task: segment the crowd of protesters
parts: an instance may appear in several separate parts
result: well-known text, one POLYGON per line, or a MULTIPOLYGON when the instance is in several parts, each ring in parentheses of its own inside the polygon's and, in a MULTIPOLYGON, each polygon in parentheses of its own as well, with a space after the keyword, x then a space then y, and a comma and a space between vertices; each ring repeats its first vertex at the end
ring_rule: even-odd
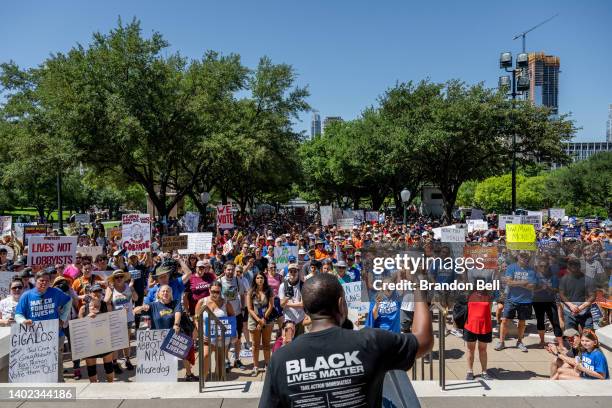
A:
MULTIPOLYGON (((69 320, 125 308, 128 316, 128 329, 170 329, 183 332, 204 343, 204 373, 210 370, 208 339, 197 339, 197 316, 205 306, 218 317, 236 316, 237 336, 229 341, 225 369, 250 370, 254 376, 267 368, 272 353, 309 329, 310 322, 305 313, 300 290, 306 280, 320 273, 335 274, 342 284, 361 281, 371 291, 374 276, 368 265, 368 257, 381 246, 396 249, 418 248, 427 257, 457 256, 455 248, 438 240, 435 230, 443 225, 438 221, 412 214, 405 225, 390 215, 376 222, 360 222, 347 232, 334 225, 322 226, 317 215, 304 212, 296 216, 272 214, 256 217, 236 217, 234 229, 215 232, 210 253, 179 254, 163 252, 162 235, 181 233, 181 223, 175 220, 169 223, 155 222, 152 226, 153 241, 150 252, 138 254, 128 253, 121 249, 120 239, 109 240, 100 219, 77 231, 80 246, 102 246, 102 252, 94 258, 77 252, 75 264, 26 268, 26 249, 18 239, 5 238, 5 244, 14 247, 16 255, 12 261, 7 259, 7 251, 0 247, 0 269, 14 274, 8 297, 0 302, 0 324, 31 323, 25 297, 52 298, 55 305, 54 314, 69 338, 69 320), (276 247, 296 247, 297 256, 289 257, 287 266, 280 269, 274 255, 276 247), (241 349, 251 353, 253 363, 249 369, 241 360, 241 349)), ((495 350, 506 349, 510 323, 517 318, 517 349, 528 352, 523 342, 528 321, 535 315, 540 345, 552 355, 551 379, 609 378, 606 360, 593 329, 610 323, 608 308, 612 297, 611 254, 612 228, 608 225, 582 225, 573 219, 563 222, 549 219, 537 233, 537 250, 517 251, 507 248, 504 231, 497 228, 497 215, 487 216, 488 229, 466 232, 465 245, 479 245, 498 248, 498 266, 486 274, 472 270, 460 275, 451 268, 439 266, 413 272, 433 282, 449 282, 453 280, 501 280, 502 290, 478 290, 449 293, 441 291, 429 298, 446 309, 453 318, 451 333, 464 339, 467 347, 468 380, 474 379, 473 366, 477 347, 484 380, 493 378, 487 370, 487 345, 493 341, 495 322, 498 328, 495 350), (545 332, 552 330, 555 342, 546 343, 545 332), (568 226, 580 234, 566 236, 568 226)), ((353 322, 398 332, 410 332, 415 304, 406 293, 400 300, 387 291, 380 291, 369 297, 370 308, 353 322)), ((128 348, 114 352, 85 359, 89 381, 97 382, 96 365, 100 358, 108 382, 125 370, 134 370, 128 348)), ((196 359, 195 345, 184 361, 186 382, 199 380, 192 370, 196 359)), ((385 274, 386 281, 400 280, 406 277, 406 270, 385 274)), ((81 379, 81 361, 73 361, 74 379, 81 379)))

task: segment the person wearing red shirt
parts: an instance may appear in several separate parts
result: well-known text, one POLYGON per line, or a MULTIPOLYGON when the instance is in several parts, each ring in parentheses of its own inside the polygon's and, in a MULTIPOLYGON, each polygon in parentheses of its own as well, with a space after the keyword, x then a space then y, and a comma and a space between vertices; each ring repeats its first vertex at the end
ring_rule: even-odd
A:
POLYGON ((198 261, 196 265, 196 273, 191 275, 186 287, 185 292, 188 302, 189 313, 191 316, 195 315, 196 306, 199 300, 204 298, 210 296, 209 292, 210 286, 216 279, 215 273, 213 273, 209 260, 198 261))
POLYGON ((492 380, 487 371, 487 345, 492 342, 491 298, 487 291, 474 291, 468 298, 468 309, 467 318, 464 326, 463 335, 464 339, 467 343, 467 362, 468 368, 466 380, 474 380, 473 367, 476 344, 478 341, 478 350, 482 371, 482 380, 492 380))

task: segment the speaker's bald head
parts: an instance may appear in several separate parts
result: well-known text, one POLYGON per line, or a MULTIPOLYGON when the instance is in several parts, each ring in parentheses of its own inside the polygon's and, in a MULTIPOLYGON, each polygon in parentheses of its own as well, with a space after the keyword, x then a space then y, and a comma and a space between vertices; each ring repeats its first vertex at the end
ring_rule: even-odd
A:
POLYGON ((340 310, 338 301, 341 297, 344 298, 344 291, 336 276, 331 274, 323 273, 314 276, 306 281, 302 289, 302 298, 305 312, 310 316, 335 318, 343 312, 340 310))

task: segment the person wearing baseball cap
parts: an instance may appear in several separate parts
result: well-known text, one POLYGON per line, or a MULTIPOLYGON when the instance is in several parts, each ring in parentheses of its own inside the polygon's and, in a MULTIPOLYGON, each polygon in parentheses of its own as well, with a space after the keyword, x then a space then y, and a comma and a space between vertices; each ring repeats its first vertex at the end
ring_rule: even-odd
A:
POLYGON ((195 314, 196 306, 199 300, 210 296, 209 289, 210 291, 210 285, 216 280, 216 276, 212 270, 209 259, 197 261, 196 268, 196 273, 191 275, 189 280, 186 284, 185 294, 187 294, 189 315, 194 316, 195 314))
POLYGON ((336 263, 336 274, 340 283, 351 283, 352 281, 351 276, 346 273, 347 271, 347 266, 346 262, 341 260, 336 263))

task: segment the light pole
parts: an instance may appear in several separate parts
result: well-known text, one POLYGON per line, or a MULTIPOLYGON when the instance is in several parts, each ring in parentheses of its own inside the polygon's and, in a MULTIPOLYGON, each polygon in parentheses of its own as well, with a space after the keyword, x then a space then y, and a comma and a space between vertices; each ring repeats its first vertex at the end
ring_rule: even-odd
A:
MULTIPOLYGON (((512 68, 512 54, 509 52, 502 52, 499 60, 500 68, 511 74, 499 77, 499 88, 512 98, 512 107, 514 110, 516 97, 529 91, 530 83, 528 73, 528 54, 524 52, 517 55, 515 68, 512 68)), ((516 133, 513 131, 512 140, 512 214, 514 214, 516 209, 516 133)))
POLYGON ((56 188, 57 186, 57 198, 58 216, 59 226, 58 231, 59 235, 65 235, 63 226, 62 195, 62 180, 61 173, 59 170, 57 173, 56 188))
POLYGON ((204 228, 206 228, 208 224, 207 223, 207 205, 210 199, 210 193, 206 191, 201 193, 200 198, 204 205, 204 209, 203 220, 204 228))
POLYGON ((400 193, 400 195, 403 205, 403 223, 405 227, 407 220, 407 205, 410 199, 411 193, 408 189, 404 188, 400 193))

